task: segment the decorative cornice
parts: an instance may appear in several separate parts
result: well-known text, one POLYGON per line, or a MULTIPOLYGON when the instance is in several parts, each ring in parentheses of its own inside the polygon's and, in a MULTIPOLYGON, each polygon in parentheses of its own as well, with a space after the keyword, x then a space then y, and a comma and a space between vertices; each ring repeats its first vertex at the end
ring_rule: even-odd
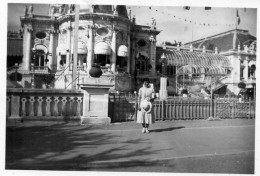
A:
MULTIPOLYGON (((79 20, 88 20, 92 19, 96 20, 99 19, 105 21, 105 20, 107 21, 111 21, 111 22, 115 21, 119 21, 129 24, 133 23, 127 18, 125 18, 120 16, 116 16, 109 14, 102 14, 92 13, 90 14, 80 14, 79 16, 79 20)), ((60 24, 67 21, 74 21, 74 14, 69 14, 65 15, 57 19, 57 20, 60 24)))

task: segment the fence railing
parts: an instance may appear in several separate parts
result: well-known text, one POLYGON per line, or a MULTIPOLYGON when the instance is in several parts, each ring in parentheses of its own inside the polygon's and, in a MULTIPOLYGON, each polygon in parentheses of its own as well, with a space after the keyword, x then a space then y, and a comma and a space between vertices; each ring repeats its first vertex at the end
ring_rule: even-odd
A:
MULTIPOLYGON (((7 89, 6 108, 6 117, 9 119, 16 119, 46 120, 69 119, 79 119, 83 114, 83 93, 78 90, 54 90, 48 89, 44 90, 38 89, 7 89)), ((152 113, 154 114, 155 120, 182 120, 205 119, 209 118, 211 116, 223 119, 228 118, 232 119, 235 118, 246 118, 251 119, 255 118, 255 101, 248 100, 240 101, 234 98, 217 98, 213 100, 209 100, 188 98, 170 98, 165 101, 157 99, 153 102, 153 106, 152 113)), ((108 114, 112 122, 118 122, 123 121, 136 120, 137 112, 137 93, 111 93, 109 96, 109 110, 108 114)))

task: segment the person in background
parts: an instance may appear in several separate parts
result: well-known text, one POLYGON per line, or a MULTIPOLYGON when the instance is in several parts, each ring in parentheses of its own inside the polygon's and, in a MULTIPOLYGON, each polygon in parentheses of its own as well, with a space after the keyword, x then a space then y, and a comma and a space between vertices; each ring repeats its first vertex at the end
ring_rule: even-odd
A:
POLYGON ((150 124, 154 123, 155 121, 155 120, 154 116, 152 108, 153 109, 151 101, 155 98, 154 89, 150 84, 150 82, 148 78, 145 78, 143 83, 143 87, 140 88, 138 94, 138 106, 137 119, 137 123, 141 123, 143 128, 142 129, 142 133, 149 133, 149 131, 148 129, 150 124))

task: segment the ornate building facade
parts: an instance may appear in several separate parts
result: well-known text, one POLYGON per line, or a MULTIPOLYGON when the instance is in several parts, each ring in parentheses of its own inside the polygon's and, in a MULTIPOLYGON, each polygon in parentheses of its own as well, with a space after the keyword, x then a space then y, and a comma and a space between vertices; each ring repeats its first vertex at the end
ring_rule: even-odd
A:
MULTIPOLYGON (((77 52, 77 79, 73 80, 72 76, 75 27, 75 7, 71 4, 52 4, 49 8, 48 16, 37 15, 33 13, 33 6, 25 7, 24 15, 20 19, 23 30, 20 33, 22 37, 18 40, 23 44, 19 48, 22 52, 14 54, 19 58, 19 71, 23 76, 20 83, 22 87, 28 88, 33 87, 38 88, 42 88, 44 84, 43 79, 49 76, 53 76, 50 86, 57 89, 70 89, 75 80, 78 84, 93 83, 101 83, 109 82, 114 85, 113 90, 126 92, 137 90, 141 83, 141 79, 149 77, 158 92, 160 76, 168 77, 168 85, 167 89, 170 94, 177 94, 182 87, 191 88, 191 83, 206 86, 212 81, 212 77, 216 76, 220 82, 219 86, 214 87, 219 90, 224 84, 231 94, 238 94, 239 90, 238 85, 241 81, 245 83, 248 89, 255 88, 256 50, 256 38, 250 35, 248 31, 236 29, 202 39, 179 46, 156 45, 156 41, 157 35, 161 32, 156 27, 156 23, 153 18, 150 25, 137 25, 135 17, 131 15, 131 10, 122 5, 80 5, 79 16, 77 52), (93 64, 100 65, 102 70, 103 74, 100 78, 94 79, 88 74, 93 64)), ((8 38, 8 47, 10 44, 10 57, 14 55, 12 48, 14 39, 8 38)))
MULTIPOLYGON (((134 89, 134 79, 133 75, 135 75, 137 62, 141 64, 144 70, 148 71, 148 67, 151 74, 155 74, 155 70, 156 60, 155 56, 156 46, 156 36, 160 33, 156 28, 154 23, 150 26, 141 26, 135 24, 135 17, 131 17, 131 11, 127 12, 126 6, 119 5, 115 6, 111 5, 80 5, 79 22, 78 32, 77 69, 79 78, 78 82, 84 83, 93 81, 89 75, 89 71, 94 63, 101 66, 103 74, 100 80, 105 79, 115 82, 115 88, 124 91, 130 91, 134 89)), ((70 88, 72 80, 73 54, 73 45, 75 30, 75 9, 74 5, 55 4, 50 6, 48 17, 33 14, 33 6, 25 7, 25 14, 21 18, 21 22, 23 30, 23 55, 22 64, 20 71, 23 75, 23 87, 29 87, 33 79, 36 87, 41 87, 42 84, 38 78, 38 75, 55 74, 55 88, 70 88), (34 74, 34 79, 32 76, 32 71, 34 74)))

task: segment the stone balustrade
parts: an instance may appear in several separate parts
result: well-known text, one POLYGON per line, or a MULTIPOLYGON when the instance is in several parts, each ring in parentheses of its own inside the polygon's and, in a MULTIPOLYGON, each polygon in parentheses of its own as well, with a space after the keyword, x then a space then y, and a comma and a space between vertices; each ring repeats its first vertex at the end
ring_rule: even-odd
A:
POLYGON ((51 90, 33 89, 35 90, 27 89, 7 89, 6 108, 6 115, 8 120, 29 120, 27 119, 34 120, 54 120, 61 119, 59 120, 70 119, 79 119, 82 114, 83 93, 78 90, 51 90))

